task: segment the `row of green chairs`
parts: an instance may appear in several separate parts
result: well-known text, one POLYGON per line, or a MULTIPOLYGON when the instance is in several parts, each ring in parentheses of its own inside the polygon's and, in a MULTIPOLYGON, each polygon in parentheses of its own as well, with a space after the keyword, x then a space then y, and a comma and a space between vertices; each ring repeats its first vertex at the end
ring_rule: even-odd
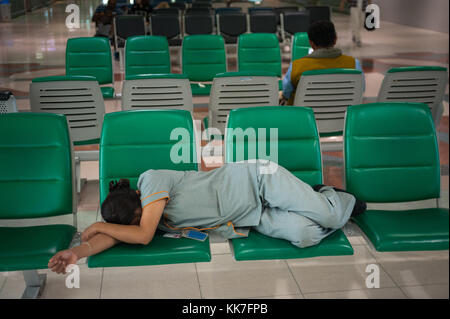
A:
MULTIPOLYGON (((436 134, 429 109, 425 104, 392 103, 378 103, 348 107, 344 133, 345 149, 345 187, 359 198, 368 202, 398 202, 440 197, 440 167, 436 134)), ((72 145, 68 131, 67 119, 63 115, 34 113, 13 113, 0 116, 0 186, 2 195, 0 199, 0 219, 37 218, 76 213, 74 186, 72 145)), ((191 113, 181 110, 155 110, 151 111, 127 111, 105 114, 100 144, 100 202, 107 196, 108 184, 113 179, 128 178, 135 188, 139 174, 150 169, 198 170, 198 149, 191 113), (190 161, 175 163, 170 159, 171 147, 181 142, 185 150, 189 150, 190 161), (171 141, 171 134, 174 127, 183 129, 187 134, 171 141)), ((244 129, 278 128, 278 163, 311 185, 321 183, 323 179, 319 137, 313 111, 305 107, 263 107, 231 110, 225 139, 226 147, 225 157, 227 162, 235 161, 229 150, 247 141, 233 137, 228 129, 238 127, 244 129)), ((378 251, 448 249, 448 210, 440 208, 397 211, 371 210, 354 219, 378 251)), ((76 230, 76 221, 74 225, 49 225, 29 227, 0 227, 0 271, 26 270, 23 276, 38 278, 35 269, 46 269, 49 258, 58 251, 67 248, 76 230)), ((88 267, 134 266, 189 262, 205 262, 211 259, 209 241, 200 242, 183 239, 175 240, 163 237, 159 231, 149 245, 136 245, 120 244, 104 252, 88 258, 88 267)), ((300 249, 285 241, 268 237, 251 230, 249 238, 232 239, 235 259, 240 260, 274 259, 353 254, 353 249, 342 231, 338 230, 316 246, 300 249)), ((30 290, 39 290, 39 285, 33 284, 24 296, 30 296, 30 290)))
MULTIPOLYGON (((344 131, 344 154, 345 188, 360 199, 370 203, 386 203, 416 201, 440 197, 440 167, 438 147, 434 125, 429 109, 425 104, 413 103, 374 103, 348 106, 344 131)), ((268 107, 235 109, 230 112, 225 139, 225 162, 233 162, 249 158, 236 157, 237 148, 243 148, 245 155, 249 154, 248 147, 256 145, 257 150, 251 153, 263 158, 270 159, 266 154, 260 156, 258 148, 263 146, 265 151, 270 150, 271 139, 263 145, 251 141, 247 136, 236 136, 231 129, 239 128, 244 131, 254 129, 256 142, 258 141, 260 128, 266 128, 265 137, 269 136, 269 128, 278 128, 278 163, 306 182, 312 185, 322 183, 322 167, 319 138, 312 109, 300 107, 268 107)), ((361 228, 378 251, 403 251, 448 249, 448 209, 436 208, 398 211, 386 210, 369 210, 352 220, 361 228)), ((307 257, 334 254, 351 254, 351 247, 341 231, 336 232, 322 241, 319 245, 304 249, 296 250, 286 241, 270 238, 251 230, 248 238, 233 239, 234 256, 238 260, 307 257)))
MULTIPOLYGON (((222 35, 193 35, 184 38, 182 48, 182 73, 186 74, 191 82, 193 95, 209 95, 211 84, 204 82, 211 82, 215 75, 227 72, 227 65, 225 45, 222 35)), ((114 98, 113 77, 114 79, 111 56, 111 50, 107 39, 98 37, 89 38, 72 38, 67 41, 66 54, 66 75, 70 76, 77 75, 92 76, 96 77, 100 85, 104 98, 114 98)), ((137 36, 128 38, 125 46, 125 80, 135 75, 171 73, 169 46, 166 38, 161 36, 137 36)), ((278 40, 274 34, 244 34, 239 37, 238 52, 238 71, 256 71, 263 70, 272 72, 281 79, 281 55, 278 40)))

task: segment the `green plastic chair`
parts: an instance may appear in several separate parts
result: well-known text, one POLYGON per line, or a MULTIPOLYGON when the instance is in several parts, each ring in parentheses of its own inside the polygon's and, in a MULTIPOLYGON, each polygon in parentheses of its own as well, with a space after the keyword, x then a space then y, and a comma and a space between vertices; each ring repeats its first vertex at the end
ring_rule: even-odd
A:
MULTIPOLYGON (((269 145, 275 141, 269 138, 269 130, 275 128, 279 130, 277 138, 278 144, 278 164, 286 168, 297 177, 310 185, 321 184, 323 179, 322 164, 319 139, 312 109, 308 108, 276 106, 269 107, 258 107, 234 109, 230 111, 225 138, 225 163, 251 159, 272 159, 265 154, 273 152, 269 145), (248 133, 253 129, 256 140, 261 137, 258 133, 265 134, 266 144, 257 144, 255 140, 242 138, 237 134, 233 134, 231 129, 239 128, 248 133), (249 146, 255 147, 255 156, 248 155, 249 146), (237 147, 243 147, 244 155, 237 156, 237 147), (265 150, 258 154, 261 145, 265 145, 265 150), (263 129, 262 133, 257 131, 263 129)), ((336 231, 317 245, 305 248, 298 248, 285 240, 268 237, 252 229, 247 238, 239 238, 231 240, 236 260, 286 259, 295 258, 305 258, 319 256, 344 255, 353 255, 353 249, 342 230, 336 231)))
MULTIPOLYGON (((75 146, 86 145, 94 145, 99 143, 105 108, 103 97, 96 78, 92 76, 47 76, 33 79, 30 85, 30 104, 32 112, 38 112, 62 114, 66 116, 68 121, 71 138, 75 146)), ((81 193, 82 183, 80 169, 80 161, 98 161, 99 157, 99 150, 79 150, 75 152, 75 165, 77 192, 81 193)))
MULTIPOLYGON (((281 53, 278 38, 274 33, 247 33, 239 36, 238 41, 238 72, 247 71, 263 71, 275 73, 281 79, 282 66, 281 53)), ((279 84, 279 90, 282 90, 282 82, 280 79, 279 84)))
MULTIPOLYGON (((104 37, 82 37, 78 38, 72 38, 67 40, 66 51, 66 76, 79 75, 95 76, 100 85, 109 84, 113 84, 114 77, 111 54, 111 50, 108 39, 104 37)), ((104 98, 114 98, 114 86, 102 86, 101 88, 102 94, 104 98)))
MULTIPOLYGON (((108 185, 110 181, 125 178, 129 179, 131 187, 135 188, 140 174, 150 169, 198 170, 196 144, 194 136, 193 121, 190 112, 183 110, 135 110, 109 113, 105 116, 100 145, 99 177, 100 185, 100 204, 105 199, 108 193, 108 185), (187 148, 190 154, 188 162, 175 163, 171 158, 172 147, 176 144, 187 148), (182 134, 187 134, 188 140, 172 132, 175 127, 182 134), (175 139, 171 139, 174 135, 175 139)), ((88 267, 108 267, 154 265, 178 263, 210 261, 211 257, 209 244, 209 240, 201 242, 185 238, 175 239, 163 237, 161 232, 157 231, 152 241, 147 245, 134 245, 122 243, 94 256, 88 258, 88 267)))
POLYGON ((211 83, 202 83, 205 82, 211 82, 216 74, 227 72, 227 66, 225 46, 223 37, 219 35, 192 35, 184 37, 182 44, 182 72, 188 76, 191 83, 192 94, 195 96, 210 95, 211 83))
POLYGON ((307 32, 300 32, 294 34, 292 43, 291 47, 292 57, 292 61, 299 59, 309 54, 312 49, 310 45, 308 36, 307 32))
POLYGON ((129 80, 130 76, 146 74, 166 74, 171 72, 171 68, 170 53, 167 38, 163 36, 135 36, 127 38, 125 46, 125 80, 129 80))
MULTIPOLYGON (((440 197, 440 165, 437 139, 431 113, 427 105, 416 103, 375 103, 369 104, 350 106, 347 111, 344 136, 345 175, 346 189, 360 199, 370 203, 388 203, 414 201, 440 197)), ((390 210, 368 210, 363 214, 351 219, 363 230, 377 251, 400 251, 443 250, 449 248, 449 209, 435 208, 428 209, 390 210)))
POLYGON ((73 172, 72 147, 66 118, 62 115, 37 113, 12 113, 0 115, 0 220, 5 219, 13 220, 51 217, 69 214, 74 214, 74 226, 58 224, 22 227, 0 227, 0 272, 7 271, 23 271, 27 287, 22 298, 35 298, 45 283, 46 275, 38 275, 36 269, 46 269, 50 258, 57 252, 68 248, 76 231, 76 194, 74 190, 75 181, 73 172))
POLYGON ((390 69, 387 73, 384 78, 377 98, 377 102, 408 102, 425 103, 430 107, 434 121, 437 127, 444 111, 443 100, 448 79, 447 68, 436 66, 412 66, 410 67, 398 67, 390 69))

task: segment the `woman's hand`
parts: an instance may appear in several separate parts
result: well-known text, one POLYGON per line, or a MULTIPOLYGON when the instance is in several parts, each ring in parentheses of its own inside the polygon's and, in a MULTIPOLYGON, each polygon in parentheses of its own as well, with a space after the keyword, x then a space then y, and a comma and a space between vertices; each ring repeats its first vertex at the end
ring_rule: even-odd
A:
POLYGON ((82 233, 81 238, 82 242, 88 241, 90 239, 95 235, 101 232, 100 229, 101 225, 105 224, 102 222, 96 222, 90 226, 82 233))
POLYGON ((57 273, 60 274, 65 274, 67 266, 71 264, 76 264, 78 257, 73 251, 69 249, 70 250, 64 250, 59 252, 52 257, 49 261, 48 266, 52 271, 57 273))

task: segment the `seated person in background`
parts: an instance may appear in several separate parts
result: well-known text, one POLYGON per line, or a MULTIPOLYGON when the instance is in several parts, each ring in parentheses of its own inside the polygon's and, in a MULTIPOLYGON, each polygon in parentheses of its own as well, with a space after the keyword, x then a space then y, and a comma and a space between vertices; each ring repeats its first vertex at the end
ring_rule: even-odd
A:
POLYGON ((312 70, 340 68, 349 68, 363 70, 359 61, 351 56, 343 55, 341 50, 335 47, 337 39, 335 28, 332 22, 328 21, 317 21, 308 28, 308 35, 311 47, 314 51, 308 55, 292 62, 291 63, 283 80, 283 86, 282 97, 280 101, 280 105, 293 105, 295 96, 295 92, 301 76, 303 72, 312 70))
POLYGON ((92 21, 95 22, 96 28, 96 34, 93 36, 100 36, 105 37, 112 38, 113 35, 112 30, 112 24, 114 16, 117 15, 116 8, 116 0, 109 0, 106 6, 101 7, 99 6, 93 16, 92 21))
POLYGON ((146 245, 151 242, 157 228, 169 232, 191 229, 214 231, 229 239, 247 237, 250 227, 267 236, 288 240, 297 247, 306 247, 318 244, 322 239, 344 226, 350 217, 363 213, 367 205, 346 191, 323 185, 309 186, 284 168, 266 160, 258 160, 235 163, 228 163, 212 171, 149 170, 140 175, 137 185, 139 190, 132 190, 128 180, 111 181, 109 185, 110 192, 101 206, 101 214, 106 223, 100 222, 93 224, 82 233, 82 245, 58 252, 50 260, 48 266, 57 273, 64 273, 67 266, 75 263, 80 258, 96 254, 109 248, 120 242, 146 245))
POLYGON ((135 0, 129 11, 128 10, 129 14, 134 14, 141 15, 145 17, 147 22, 149 21, 149 15, 152 11, 152 8, 149 3, 149 0, 135 0))

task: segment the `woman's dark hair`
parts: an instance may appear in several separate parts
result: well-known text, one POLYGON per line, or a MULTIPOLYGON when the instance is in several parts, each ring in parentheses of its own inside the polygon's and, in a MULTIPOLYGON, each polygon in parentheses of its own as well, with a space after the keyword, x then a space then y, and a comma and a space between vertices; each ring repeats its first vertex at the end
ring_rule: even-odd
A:
POLYGON ((333 46, 337 37, 334 25, 332 22, 325 20, 320 20, 310 25, 308 29, 308 34, 309 40, 313 42, 317 47, 324 48, 328 48, 333 46))
POLYGON ((141 207, 140 197, 136 192, 136 191, 130 188, 130 183, 128 179, 121 179, 117 182, 112 180, 109 184, 109 194, 103 202, 101 206, 101 214, 104 220, 109 223, 128 225, 132 223, 136 216, 136 210, 141 207))

